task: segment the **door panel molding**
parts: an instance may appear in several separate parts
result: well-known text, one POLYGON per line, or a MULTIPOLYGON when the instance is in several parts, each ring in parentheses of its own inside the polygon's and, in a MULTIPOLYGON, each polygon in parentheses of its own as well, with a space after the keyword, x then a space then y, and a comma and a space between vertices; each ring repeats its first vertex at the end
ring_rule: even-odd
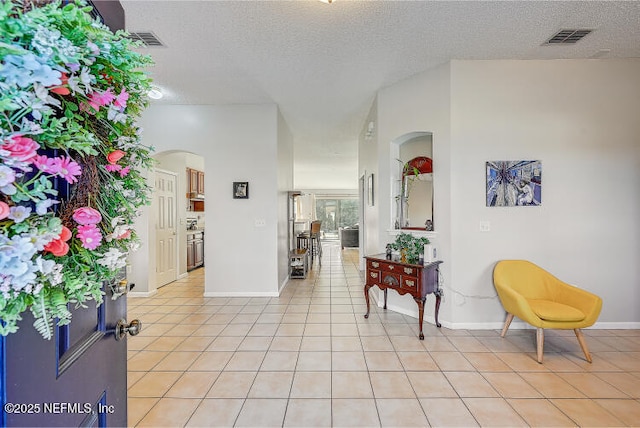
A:
POLYGON ((178 235, 177 224, 177 186, 178 178, 177 173, 160 169, 154 169, 154 179, 155 185, 153 197, 154 201, 153 205, 157 211, 154 213, 155 219, 155 237, 156 259, 155 286, 160 287, 177 279, 178 267, 179 266, 177 249, 178 243, 177 239, 178 235))

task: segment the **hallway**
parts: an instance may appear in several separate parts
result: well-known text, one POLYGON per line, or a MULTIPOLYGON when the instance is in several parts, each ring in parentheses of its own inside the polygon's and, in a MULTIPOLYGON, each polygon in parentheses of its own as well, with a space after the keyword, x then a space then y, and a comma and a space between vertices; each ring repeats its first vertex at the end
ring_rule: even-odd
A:
POLYGON ((365 306, 357 249, 340 250, 338 242, 324 242, 322 267, 316 262, 306 280, 291 280, 279 298, 203 298, 204 269, 193 270, 188 277, 163 287, 152 298, 129 298, 129 319, 139 318, 145 326, 139 336, 128 338, 128 397, 130 426, 486 426, 632 426, 640 420, 640 330, 585 330, 593 358, 593 364, 586 363, 572 331, 549 331, 546 336, 544 365, 535 362, 535 330, 513 330, 502 340, 497 330, 452 330, 425 323, 425 341, 417 340, 417 320, 372 306, 371 318, 364 320, 365 306))

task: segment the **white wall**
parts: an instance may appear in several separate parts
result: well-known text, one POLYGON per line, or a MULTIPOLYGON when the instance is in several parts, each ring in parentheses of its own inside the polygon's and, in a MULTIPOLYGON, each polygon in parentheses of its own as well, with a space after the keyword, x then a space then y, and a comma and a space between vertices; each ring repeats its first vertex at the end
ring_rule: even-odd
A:
MULTIPOLYGON (((450 158, 450 69, 448 64, 410 78, 381 90, 378 95, 378 133, 376 150, 377 166, 377 212, 378 220, 377 237, 370 241, 376 248, 368 248, 367 254, 383 252, 386 244, 394 241, 396 236, 389 233, 396 217, 392 217, 395 202, 394 197, 392 171, 398 171, 397 152, 398 148, 393 146, 393 142, 408 134, 419 132, 428 132, 432 134, 433 150, 434 210, 434 219, 435 233, 429 235, 429 239, 438 247, 439 257, 445 263, 440 267, 443 278, 449 279, 452 265, 450 245, 451 239, 450 183, 451 177, 450 158)), ((417 306, 409 295, 399 296, 395 293, 388 293, 388 308, 417 317, 417 306)), ((450 300, 445 292, 445 298, 440 308, 439 319, 445 326, 451 319, 450 300)), ((425 305, 425 320, 433 319, 435 297, 429 296, 425 305)), ((371 155, 361 153, 361 158, 366 158, 371 155)))
POLYGON ((359 137, 358 160, 358 176, 360 184, 359 193, 361 194, 360 201, 361 206, 360 215, 360 226, 359 237, 361 262, 360 267, 364 271, 364 260, 361 258, 368 254, 374 254, 380 252, 379 231, 381 227, 379 219, 380 206, 384 206, 386 196, 380 191, 380 175, 378 154, 379 134, 378 101, 376 97, 367 116, 359 137), (374 206, 370 205, 368 201, 368 177, 374 173, 374 206), (369 131, 369 123, 373 123, 373 128, 369 131))
MULTIPOLYGON (((640 61, 590 60, 567 61, 457 61, 452 64, 452 136, 451 140, 452 202, 452 275, 450 285, 463 295, 493 297, 492 270, 496 261, 507 258, 529 259, 566 281, 600 295, 604 302, 598 325, 614 327, 640 321, 640 236, 638 224, 640 215, 640 61), (542 161, 542 207, 492 208, 485 206, 485 161, 510 159, 534 159, 542 161), (491 232, 479 232, 479 221, 491 221, 491 232)), ((502 307, 497 299, 465 298, 459 295, 454 300, 452 319, 459 326, 479 324, 497 326, 503 321, 502 307)))
POLYGON ((278 281, 280 288, 283 288, 288 278, 289 268, 289 248, 288 241, 289 237, 288 206, 288 191, 293 190, 293 157, 294 153, 293 144, 293 138, 289 128, 280 112, 278 112, 277 142, 278 212, 278 281))
MULTIPOLYGON (((205 257, 206 263, 205 295, 274 296, 278 295, 278 249, 281 245, 278 229, 279 216, 278 199, 278 111, 276 105, 200 106, 151 106, 142 117, 141 124, 144 129, 143 143, 155 147, 157 152, 180 149, 205 157, 206 221, 205 257), (249 181, 249 199, 232 199, 232 185, 233 181, 249 181), (265 226, 256 226, 256 220, 265 220, 265 226), (258 274, 262 280, 254 280, 258 274)), ((149 281, 147 271, 155 272, 154 258, 145 258, 144 248, 154 241, 153 230, 149 230, 148 239, 143 240, 142 254, 132 258, 133 269, 132 276, 140 292, 153 292, 153 285, 149 281)), ((143 224, 148 221, 148 209, 141 220, 143 224)))
MULTIPOLYGON (((492 281, 493 266, 499 259, 522 258, 536 262, 560 278, 600 295, 605 302, 597 327, 639 327, 640 317, 640 235, 638 225, 640 202, 640 67, 640 60, 568 60, 564 61, 455 61, 447 66, 418 75, 380 91, 378 98, 379 135, 378 144, 381 205, 392 200, 385 178, 389 176, 388 142, 412 130, 433 132, 436 242, 443 264, 445 298, 440 317, 444 325, 455 328, 499 328, 504 320, 504 312, 496 296, 492 281), (490 208, 485 206, 485 161, 537 158, 542 161, 542 207, 490 208), (479 232, 480 221, 490 221, 491 232, 479 232)), ((411 298, 402 299, 389 292, 390 307, 405 313, 418 314, 411 298)), ((380 206, 379 251, 388 240, 389 207, 380 206)), ((425 310, 432 310, 433 299, 429 297, 425 310)))

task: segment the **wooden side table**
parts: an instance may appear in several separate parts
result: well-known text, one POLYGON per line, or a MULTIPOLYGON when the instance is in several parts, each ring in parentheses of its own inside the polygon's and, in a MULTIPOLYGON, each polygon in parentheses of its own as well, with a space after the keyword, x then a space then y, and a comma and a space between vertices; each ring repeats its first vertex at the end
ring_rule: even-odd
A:
POLYGON ((424 265, 402 263, 397 260, 387 260, 384 254, 366 256, 366 279, 364 291, 367 307, 365 318, 369 317, 370 310, 369 291, 372 286, 376 286, 384 291, 384 309, 387 309, 387 290, 392 289, 402 295, 409 294, 413 297, 418 306, 419 314, 420 340, 424 340, 423 327, 424 305, 427 294, 434 294, 436 298, 435 307, 435 321, 437 327, 441 327, 438 317, 442 293, 438 285, 439 273, 438 268, 442 261, 437 261, 424 265))

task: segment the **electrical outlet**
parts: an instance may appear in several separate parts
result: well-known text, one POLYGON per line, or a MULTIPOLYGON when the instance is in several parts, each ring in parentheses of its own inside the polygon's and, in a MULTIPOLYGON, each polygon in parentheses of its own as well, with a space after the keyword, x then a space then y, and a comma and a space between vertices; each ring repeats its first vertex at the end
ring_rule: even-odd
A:
POLYGON ((491 224, 490 221, 480 221, 480 223, 479 230, 482 232, 490 232, 491 228, 491 224))
POLYGON ((255 219, 254 222, 254 226, 257 227, 265 227, 266 225, 266 220, 264 219, 255 219))

